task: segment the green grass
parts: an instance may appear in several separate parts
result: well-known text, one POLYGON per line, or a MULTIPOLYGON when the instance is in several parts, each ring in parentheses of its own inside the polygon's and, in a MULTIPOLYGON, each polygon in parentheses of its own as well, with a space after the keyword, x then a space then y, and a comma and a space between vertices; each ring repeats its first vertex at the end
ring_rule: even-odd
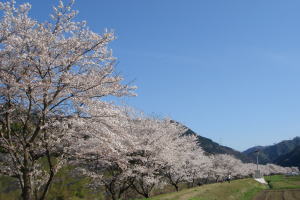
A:
POLYGON ((300 189, 300 176, 291 176, 279 175, 275 175, 273 176, 269 176, 265 177, 266 181, 269 182, 270 189, 300 189))
POLYGON ((276 175, 274 176, 269 176, 265 177, 266 181, 270 182, 269 183, 270 188, 267 190, 262 191, 256 195, 254 199, 252 200, 263 200, 270 199, 274 200, 278 199, 297 200, 299 199, 300 195, 300 176, 292 176, 276 175))
POLYGON ((259 192, 267 188, 267 186, 259 183, 251 179, 243 179, 241 180, 236 180, 229 183, 219 183, 211 184, 193 188, 181 190, 182 191, 165 194, 159 195, 151 198, 148 200, 221 200, 219 199, 226 200, 250 200, 259 192))

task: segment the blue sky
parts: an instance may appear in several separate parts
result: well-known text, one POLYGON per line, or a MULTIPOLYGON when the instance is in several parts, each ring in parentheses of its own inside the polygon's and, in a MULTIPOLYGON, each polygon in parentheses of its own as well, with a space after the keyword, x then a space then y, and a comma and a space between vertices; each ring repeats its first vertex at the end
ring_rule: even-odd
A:
MULTIPOLYGON (((117 70, 122 73, 128 82, 134 80, 134 84, 138 86, 138 97, 126 98, 127 103, 150 114, 154 113, 161 116, 169 116, 183 123, 201 135, 238 150, 242 150, 255 145, 264 145, 271 144, 300 135, 300 11, 300 1, 254 0, 149 0, 77 0, 75 8, 79 10, 78 20, 86 20, 93 31, 101 33, 106 28, 115 30, 118 39, 110 45, 118 61, 117 70)), ((31 15, 40 20, 47 20, 52 6, 57 1, 51 0, 21 0, 17 2, 28 2, 32 4, 32 10, 31 15)))

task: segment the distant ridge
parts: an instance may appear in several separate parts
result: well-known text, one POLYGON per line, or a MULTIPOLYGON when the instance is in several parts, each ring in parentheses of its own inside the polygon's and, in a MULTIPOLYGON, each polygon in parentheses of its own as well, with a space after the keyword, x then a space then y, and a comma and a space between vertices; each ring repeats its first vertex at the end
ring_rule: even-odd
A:
POLYGON ((244 154, 248 154, 258 151, 256 150, 261 150, 265 147, 261 146, 256 146, 252 147, 243 152, 244 154))
MULTIPOLYGON (((256 155, 255 151, 257 150, 261 151, 259 153, 259 159, 260 163, 264 164, 269 163, 274 163, 282 156, 281 160, 282 159, 290 153, 294 151, 296 148, 300 147, 300 137, 296 137, 291 140, 285 140, 276 144, 267 146, 258 146, 250 148, 243 152, 243 154, 249 157, 254 163, 256 159, 256 155)), ((293 155, 295 154, 290 154, 293 155)))
POLYGON ((253 162, 251 163, 256 163, 256 151, 259 150, 259 163, 262 164, 272 163, 277 164, 283 166, 296 166, 300 168, 300 137, 298 136, 290 140, 285 140, 273 145, 265 146, 255 146, 248 149, 242 152, 240 152, 229 147, 221 145, 208 138, 199 135, 191 129, 184 125, 179 122, 170 119, 170 123, 175 123, 179 126, 185 128, 184 135, 196 135, 200 146, 204 149, 203 150, 209 154, 227 154, 232 155, 238 159, 244 162, 248 163, 253 162))

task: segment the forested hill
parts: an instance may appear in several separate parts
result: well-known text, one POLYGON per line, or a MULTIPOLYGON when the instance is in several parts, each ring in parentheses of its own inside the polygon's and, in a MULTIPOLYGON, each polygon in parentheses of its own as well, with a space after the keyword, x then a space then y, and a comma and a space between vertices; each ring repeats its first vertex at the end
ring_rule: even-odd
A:
MULTIPOLYGON (((203 149, 205 151, 208 153, 213 154, 228 154, 232 155, 241 160, 244 162, 251 162, 251 160, 245 155, 244 154, 229 147, 223 146, 217 143, 210 139, 199 135, 192 130, 185 126, 187 129, 185 133, 187 135, 196 135, 198 139, 200 145, 203 149)), ((179 124, 183 126, 183 125, 179 123, 179 124)), ((176 123, 178 123, 177 121, 176 123)))
POLYGON ((258 150, 260 151, 259 155, 260 163, 264 164, 277 162, 277 159, 282 158, 279 160, 283 160, 283 158, 287 159, 287 155, 288 156, 294 155, 294 153, 290 154, 289 153, 293 152, 296 148, 300 147, 300 137, 295 137, 294 139, 290 140, 285 140, 276 144, 268 146, 259 146, 250 148, 243 152, 243 154, 249 157, 252 161, 256 161, 256 155, 255 151, 258 150))
POLYGON ((297 146, 294 150, 288 153, 278 157, 274 162, 276 164, 283 166, 296 166, 300 168, 300 146, 297 146))

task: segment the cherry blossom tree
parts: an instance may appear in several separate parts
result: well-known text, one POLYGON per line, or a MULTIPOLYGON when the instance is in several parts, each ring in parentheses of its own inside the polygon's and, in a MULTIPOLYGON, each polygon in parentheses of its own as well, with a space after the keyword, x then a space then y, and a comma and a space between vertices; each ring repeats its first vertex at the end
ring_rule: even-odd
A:
POLYGON ((199 166, 200 169, 201 161, 204 156, 202 149, 198 145, 196 136, 192 135, 186 136, 179 136, 176 141, 172 147, 168 149, 165 160, 167 164, 163 172, 164 177, 167 179, 168 183, 174 187, 177 192, 179 189, 179 184, 185 182, 190 182, 196 174, 195 173, 199 166))
MULTIPOLYGON (((230 174, 235 177, 240 178, 248 177, 253 175, 257 167, 257 165, 253 163, 243 163, 239 160, 230 155, 224 154, 219 154, 212 156, 213 164, 212 173, 217 182, 221 179, 230 174)), ((278 165, 272 164, 267 164, 265 165, 259 165, 258 167, 262 175, 284 174, 286 174, 293 171, 297 172, 297 168, 293 167, 283 167, 278 165)))
MULTIPOLYGON (((40 22, 29 17, 30 4, 26 3, 17 7, 14 1, 0 3, 1 17, 0 26, 0 149, 4 157, 0 163, 0 173, 18 178, 22 192, 23 200, 44 199, 55 174, 62 164, 74 149, 71 142, 76 138, 76 123, 90 123, 89 118, 96 115, 89 113, 94 105, 106 109, 106 116, 116 115, 111 105, 103 103, 102 98, 110 95, 117 96, 132 95, 133 87, 122 84, 122 77, 114 73, 114 65, 115 59, 107 46, 114 38, 113 32, 106 31, 102 34, 98 34, 92 31, 87 27, 85 22, 78 22, 74 21, 77 12, 71 9, 73 2, 66 5, 60 0, 58 6, 54 8, 50 21, 40 22), (44 157, 47 161, 47 166, 42 166, 41 161, 44 157)), ((101 129, 108 129, 113 127, 105 126, 101 129)), ((110 149, 100 151, 110 151, 110 149)))
POLYGON ((239 160, 232 156, 227 154, 218 154, 211 156, 212 161, 212 165, 211 174, 212 176, 215 180, 217 182, 221 180, 222 181, 229 175, 236 176, 240 174, 240 168, 243 163, 239 160))
POLYGON ((190 184, 191 188, 195 186, 195 184, 199 185, 202 184, 201 179, 203 180, 209 176, 210 169, 212 168, 212 162, 209 156, 205 155, 205 153, 201 150, 203 149, 199 149, 194 151, 190 158, 187 162, 187 169, 186 171, 187 175, 187 180, 190 184))
POLYGON ((131 122, 131 134, 135 136, 136 140, 134 142, 135 150, 131 153, 130 164, 130 168, 133 179, 133 183, 132 185, 134 189, 138 194, 142 195, 147 198, 149 198, 152 190, 156 187, 162 187, 165 183, 163 178, 161 175, 161 170, 165 168, 167 164, 166 159, 169 155, 169 149, 174 149, 173 147, 180 134, 184 133, 181 127, 174 126, 176 125, 169 122, 171 121, 167 119, 162 120, 154 118, 145 117, 141 117, 135 117, 131 122))
POLYGON ((111 197, 113 199, 119 199, 122 195, 132 184, 132 178, 129 170, 128 169, 130 154, 135 148, 133 143, 134 139, 130 134, 129 119, 124 108, 101 102, 92 102, 91 106, 79 108, 81 117, 72 120, 72 126, 73 128, 68 131, 75 131, 76 133, 71 133, 72 138, 68 139, 72 144, 65 149, 72 155, 72 160, 71 164, 77 167, 78 170, 88 177, 92 178, 91 186, 94 188, 99 188, 99 186, 104 186, 107 192, 111 197))
POLYGON ((138 139, 135 145, 137 148, 136 155, 132 158, 135 161, 131 167, 133 171, 132 175, 136 178, 133 186, 138 193, 146 197, 149 197, 151 191, 159 182, 161 186, 165 183, 171 184, 178 191, 179 183, 191 181, 191 167, 197 164, 193 169, 197 167, 200 169, 204 162, 203 156, 205 157, 202 150, 198 145, 196 136, 192 135, 184 135, 186 128, 177 123, 172 120, 166 119, 161 120, 148 118, 144 118, 140 119, 136 119, 133 126, 132 133, 137 136, 138 139))
MULTIPOLYGON (((72 129, 78 133, 75 140, 79 143, 73 142, 75 148, 69 147, 69 149, 79 162, 78 165, 83 171, 87 175, 95 180, 94 183, 104 186, 113 199, 119 199, 126 190, 131 187, 139 194, 147 198, 150 197, 151 192, 154 188, 165 184, 164 178, 161 174, 162 169, 167 166, 166 158, 170 156, 169 152, 176 151, 175 147, 179 144, 177 140, 188 142, 179 136, 183 133, 183 129, 174 125, 168 120, 164 120, 146 117, 142 114, 130 113, 126 110, 118 109, 113 110, 121 112, 114 116, 119 116, 111 119, 107 117, 101 118, 95 116, 76 119, 80 121, 84 120, 84 123, 77 123, 79 127, 72 129), (104 127, 116 127, 107 129, 104 127), (115 141, 109 141, 110 137, 115 141), (90 120, 87 124, 86 120, 90 120)), ((99 115, 104 109, 97 110, 98 106, 94 106, 88 115, 99 115)), ((186 142, 184 145, 190 145, 186 142)))
POLYGON ((223 161, 221 154, 219 154, 211 156, 212 164, 212 166, 210 176, 211 177, 215 179, 215 182, 217 182, 221 179, 226 176, 227 171, 223 166, 224 162, 223 164, 224 159, 223 161))
POLYGON ((83 163, 85 162, 80 162, 80 168, 77 168, 82 174, 93 179, 90 185, 91 189, 98 190, 102 186, 104 186, 106 193, 110 195, 111 199, 115 200, 123 198, 122 196, 132 185, 133 179, 132 181, 131 171, 124 167, 124 163, 122 166, 117 160, 108 160, 104 161, 96 156, 93 158, 90 157, 90 160, 84 159, 84 160, 89 162, 83 163))

